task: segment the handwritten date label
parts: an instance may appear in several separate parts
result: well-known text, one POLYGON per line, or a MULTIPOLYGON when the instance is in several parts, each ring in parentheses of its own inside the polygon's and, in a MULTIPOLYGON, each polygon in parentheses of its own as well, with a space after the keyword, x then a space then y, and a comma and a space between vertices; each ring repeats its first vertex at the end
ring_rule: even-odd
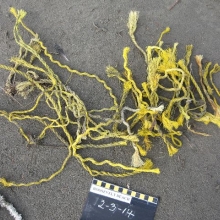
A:
POLYGON ((94 205, 95 207, 97 204, 97 207, 103 210, 107 210, 114 214, 115 212, 119 212, 123 215, 125 216, 129 219, 133 219, 135 216, 135 211, 129 208, 129 206, 125 208, 124 207, 120 207, 120 205, 116 203, 109 203, 104 200, 106 199, 100 199, 97 197, 95 202, 94 205))
POLYGON ((150 196, 140 193, 118 186, 97 179, 93 179, 88 197, 80 220, 154 220, 154 218, 158 202, 158 198, 150 196))

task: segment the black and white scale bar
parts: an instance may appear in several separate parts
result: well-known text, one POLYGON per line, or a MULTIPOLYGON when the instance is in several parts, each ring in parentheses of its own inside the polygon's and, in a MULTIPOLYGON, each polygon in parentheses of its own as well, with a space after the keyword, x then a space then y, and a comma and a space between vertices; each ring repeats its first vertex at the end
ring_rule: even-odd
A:
POLYGON ((158 198, 154 197, 144 194, 140 193, 112 184, 99 180, 94 178, 92 182, 89 194, 80 220, 127 220, 131 219, 136 220, 153 220, 155 215, 156 210, 158 203, 158 198))

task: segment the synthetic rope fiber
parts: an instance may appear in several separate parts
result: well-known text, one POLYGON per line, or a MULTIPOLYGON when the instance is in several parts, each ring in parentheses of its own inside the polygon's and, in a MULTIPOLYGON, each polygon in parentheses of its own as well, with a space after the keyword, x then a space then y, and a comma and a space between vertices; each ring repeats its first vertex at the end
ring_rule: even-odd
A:
POLYGON ((164 30, 155 46, 149 46, 143 49, 137 43, 134 35, 137 27, 138 17, 138 12, 130 11, 128 22, 129 34, 133 43, 143 55, 147 66, 146 73, 146 81, 142 83, 142 88, 138 87, 133 77, 133 73, 129 67, 128 57, 130 48, 125 47, 123 51, 124 70, 121 74, 116 68, 108 66, 106 70, 108 77, 116 77, 122 82, 123 92, 119 101, 105 81, 93 74, 74 70, 54 59, 37 35, 24 24, 23 20, 26 14, 25 10, 17 10, 11 7, 10 11, 16 19, 13 31, 15 40, 19 47, 19 56, 11 58, 12 66, 0 65, 0 69, 9 70, 9 75, 4 90, 11 95, 19 95, 25 98, 32 92, 38 94, 33 105, 30 109, 8 112, 0 109, 0 115, 18 127, 20 133, 30 145, 34 142, 18 123, 23 120, 39 121, 44 127, 36 139, 40 140, 44 138, 48 130, 52 131, 57 138, 65 145, 68 153, 60 168, 50 176, 34 182, 24 183, 17 183, 8 181, 4 178, 0 178, 0 183, 7 187, 14 186, 30 186, 49 181, 62 172, 69 160, 73 155, 92 176, 102 175, 120 177, 124 177, 144 172, 160 174, 159 168, 154 168, 151 160, 145 158, 151 147, 151 138, 160 137, 167 147, 169 155, 173 156, 182 145, 180 127, 185 124, 192 132, 204 135, 191 129, 188 121, 192 119, 207 124, 211 122, 220 127, 220 108, 214 95, 214 91, 219 97, 220 92, 213 82, 213 74, 220 72, 220 67, 217 63, 211 70, 211 62, 204 66, 202 64, 202 55, 196 56, 196 61, 198 65, 200 78, 200 87, 193 77, 189 66, 193 45, 186 46, 186 53, 183 59, 177 60, 177 42, 171 48, 163 49, 162 36, 170 31, 169 27, 164 30), (86 77, 93 78, 105 88, 112 100, 112 107, 99 110, 87 111, 83 102, 77 94, 62 82, 49 66, 44 57, 49 58, 50 62, 55 64, 73 74, 86 77), (131 161, 131 165, 124 165, 110 160, 98 161, 90 157, 84 157, 79 153, 79 149, 96 148, 123 147, 132 146, 134 151, 131 161), (35 111, 41 101, 45 101, 46 106, 51 109, 56 117, 36 115, 35 111), (21 29, 27 31, 31 37, 30 43, 25 43, 21 35, 21 29), (133 96, 136 108, 125 106, 126 100, 133 96), (107 111, 114 113, 112 117, 107 119, 97 114, 107 111), (211 104, 214 114, 206 111, 206 99, 211 104), (116 172, 108 172, 103 168, 107 165, 114 168, 116 172), (15 82, 15 74, 23 76, 23 81, 15 82), (71 133, 68 129, 68 125, 75 126, 77 132, 71 133), (160 96, 164 92, 169 93, 171 98, 160 96), (100 140, 109 140, 108 144, 99 144, 100 140), (62 129, 65 138, 59 134, 58 129, 62 129), (124 126, 124 130, 118 130, 120 124, 124 126), (130 116, 126 118, 125 111, 130 112, 130 116), (134 128, 135 124, 139 126, 138 132, 134 128), (90 139, 97 144, 88 144, 90 139), (37 59, 40 65, 34 64, 37 59), (167 81, 171 87, 166 87, 167 81))

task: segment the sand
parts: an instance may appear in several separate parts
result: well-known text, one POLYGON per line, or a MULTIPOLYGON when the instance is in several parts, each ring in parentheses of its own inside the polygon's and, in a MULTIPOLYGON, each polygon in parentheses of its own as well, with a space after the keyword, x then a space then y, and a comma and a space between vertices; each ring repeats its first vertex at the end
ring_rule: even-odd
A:
MULTIPOLYGON (((172 8, 176 0, 160 1, 150 0, 122 1, 91 0, 37 1, 29 0, 15 1, 9 0, 0 2, 0 63, 9 64, 9 58, 16 54, 17 48, 13 40, 12 28, 14 23, 14 17, 8 13, 10 5, 28 12, 25 23, 37 33, 45 44, 53 53, 55 42, 62 47, 70 62, 57 55, 57 59, 79 70, 94 73, 106 80, 114 88, 114 92, 119 95, 120 89, 119 83, 113 79, 107 79, 105 68, 108 64, 116 66, 122 71, 122 47, 129 46, 134 49, 130 57, 130 61, 136 82, 141 83, 145 78, 143 60, 142 56, 133 46, 127 33, 127 21, 129 10, 140 10, 140 16, 137 33, 137 40, 142 47, 155 44, 161 32, 167 26, 171 26, 171 32, 163 38, 168 46, 179 41, 179 50, 182 55, 186 44, 194 44, 194 50, 193 55, 202 54, 206 60, 220 63, 220 46, 219 42, 220 28, 219 20, 220 2, 216 0, 189 0, 181 1, 172 8)), ((215 220, 220 219, 220 152, 219 143, 220 129, 213 125, 208 126, 193 122, 194 128, 200 131, 210 133, 210 137, 195 135, 183 128, 183 145, 180 151, 172 158, 168 156, 164 146, 161 141, 155 141, 155 148, 160 152, 154 155, 153 160, 161 169, 161 175, 149 174, 141 174, 127 178, 100 177, 101 179, 126 187, 128 183, 131 189, 144 193, 160 197, 160 201, 156 215, 155 220, 215 220)), ((79 220, 88 193, 92 178, 73 157, 68 163, 66 168, 61 174, 51 181, 37 186, 15 188, 5 188, 0 185, 0 192, 9 202, 13 204, 25 220, 70 219, 79 220)), ((62 147, 44 146, 27 147, 15 128, 4 119, 0 117, 0 177, 19 182, 29 182, 48 176, 59 167, 67 152, 62 147)), ((108 106, 109 102, 100 86, 87 78, 73 77, 70 84, 85 103, 88 109, 97 108, 108 106)), ((18 108, 18 104, 12 100, 1 89, 0 94, 0 109, 11 110, 18 108)), ((37 133, 37 127, 30 123, 25 125, 26 130, 32 134, 37 133)), ((8 74, 1 70, 0 79, 0 86, 3 87, 8 74)), ((0 208, 0 219, 11 219, 6 210, 0 208)), ((60 145, 54 139, 49 137, 42 145, 60 145)), ((192 59, 193 73, 198 80, 197 66, 192 59)), ((59 70, 58 75, 65 81, 68 77, 65 72, 59 70)), ((119 154, 110 151, 117 161, 126 151, 119 154)), ((215 76, 215 81, 220 87, 219 76, 215 76)), ((103 159, 105 155, 100 152, 99 158, 103 159)))

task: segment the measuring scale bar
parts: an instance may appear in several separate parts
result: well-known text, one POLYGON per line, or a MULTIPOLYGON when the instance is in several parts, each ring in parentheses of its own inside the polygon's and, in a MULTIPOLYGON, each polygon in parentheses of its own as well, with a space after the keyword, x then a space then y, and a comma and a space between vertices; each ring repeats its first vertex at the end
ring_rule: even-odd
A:
POLYGON ((154 197, 144 194, 140 193, 112 184, 99 180, 94 178, 92 182, 89 194, 80 220, 127 220, 131 219, 136 220, 153 220, 154 218, 158 203, 158 198, 154 197))

